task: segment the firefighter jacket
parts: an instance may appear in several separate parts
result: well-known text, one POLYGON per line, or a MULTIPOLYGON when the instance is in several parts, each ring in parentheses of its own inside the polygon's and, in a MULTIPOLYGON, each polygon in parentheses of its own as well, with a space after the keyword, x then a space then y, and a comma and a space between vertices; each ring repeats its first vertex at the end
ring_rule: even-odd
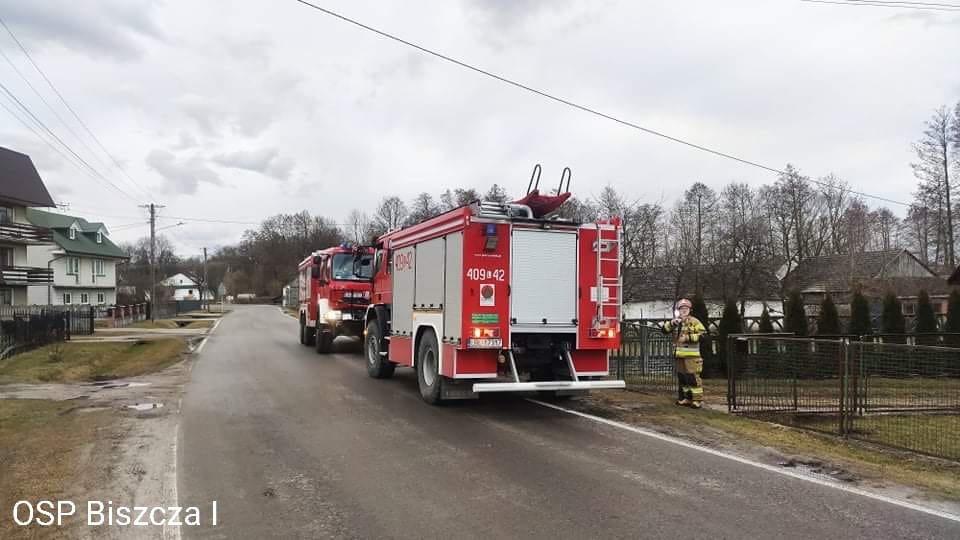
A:
POLYGON ((664 333, 670 333, 674 334, 675 354, 677 358, 692 358, 701 356, 699 345, 700 337, 707 331, 702 323, 696 318, 692 316, 687 316, 680 324, 678 329, 671 321, 666 322, 663 327, 664 333), (682 334, 687 337, 686 342, 680 343, 679 338, 682 334))

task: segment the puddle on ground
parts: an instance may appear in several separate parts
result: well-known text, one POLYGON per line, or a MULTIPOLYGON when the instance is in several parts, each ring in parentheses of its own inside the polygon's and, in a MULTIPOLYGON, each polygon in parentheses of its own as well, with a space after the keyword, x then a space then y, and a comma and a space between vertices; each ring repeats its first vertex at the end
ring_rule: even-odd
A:
POLYGON ((144 411, 156 409, 164 407, 162 403, 140 403, 142 404, 128 405, 124 407, 127 409, 139 411, 144 411))
POLYGON ((102 407, 96 406, 98 407, 93 407, 79 408, 73 411, 74 412, 79 414, 95 412, 107 410, 110 410, 110 407, 102 407))

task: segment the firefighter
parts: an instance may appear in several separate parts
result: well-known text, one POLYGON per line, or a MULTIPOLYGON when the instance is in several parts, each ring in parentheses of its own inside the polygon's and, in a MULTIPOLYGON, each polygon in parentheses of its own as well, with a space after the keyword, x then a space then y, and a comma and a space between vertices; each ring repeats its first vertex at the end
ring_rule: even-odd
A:
POLYGON ((683 298, 677 304, 678 317, 666 323, 663 328, 663 332, 673 334, 675 347, 675 359, 680 391, 680 395, 676 405, 689 406, 699 409, 702 405, 703 395, 703 389, 701 376, 703 364, 699 346, 700 338, 706 332, 703 324, 696 318, 690 315, 692 304, 689 299, 683 298))

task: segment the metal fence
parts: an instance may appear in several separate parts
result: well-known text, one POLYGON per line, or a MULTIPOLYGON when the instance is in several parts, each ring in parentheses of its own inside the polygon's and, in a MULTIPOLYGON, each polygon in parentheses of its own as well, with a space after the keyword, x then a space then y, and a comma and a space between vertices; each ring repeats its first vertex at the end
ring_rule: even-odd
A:
POLYGON ((69 321, 69 334, 74 335, 91 335, 94 331, 94 320, 96 316, 96 307, 88 305, 32 305, 28 306, 0 306, 0 321, 4 321, 51 313, 66 313, 69 321))
POLYGON ((106 322, 107 327, 120 328, 125 327, 140 321, 146 320, 148 315, 148 304, 142 302, 141 304, 123 305, 116 305, 103 307, 99 307, 97 311, 97 319, 106 322))
POLYGON ((175 301, 155 303, 148 303, 146 318, 162 319, 174 318, 184 313, 200 310, 209 305, 208 301, 190 300, 183 300, 179 301, 175 301))
POLYGON ((5 309, 5 314, 0 317, 0 359, 6 358, 14 354, 39 346, 56 341, 68 340, 70 336, 70 312, 62 310, 20 310, 16 311, 5 309))
POLYGON ((727 344, 729 374, 727 397, 729 411, 788 425, 810 429, 960 461, 960 349, 899 343, 760 336, 739 335, 729 337, 727 344))
POLYGON ((643 322, 623 321, 621 325, 621 347, 610 356, 610 375, 626 382, 628 389, 650 391, 676 392, 677 380, 675 373, 674 348, 671 336, 662 333, 660 329, 643 322))

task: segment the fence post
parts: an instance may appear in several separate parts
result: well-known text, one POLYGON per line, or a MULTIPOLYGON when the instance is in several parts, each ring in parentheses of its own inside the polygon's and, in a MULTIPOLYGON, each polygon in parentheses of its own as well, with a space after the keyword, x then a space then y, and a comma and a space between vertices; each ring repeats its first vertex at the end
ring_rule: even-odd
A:
POLYGON ((732 336, 727 336, 727 344, 721 344, 721 346, 726 348, 728 382, 727 395, 728 413, 732 413, 735 408, 735 386, 734 379, 736 371, 736 365, 735 356, 732 352, 734 348, 730 346, 731 341, 736 338, 732 336))
POLYGON ((649 329, 645 326, 640 326, 640 342, 641 356, 642 374, 649 374, 649 347, 651 344, 648 333, 649 329))
POLYGON ((849 354, 849 339, 844 339, 841 341, 840 352, 838 361, 839 389, 839 436, 847 436, 846 425, 846 415, 848 374, 849 354))

